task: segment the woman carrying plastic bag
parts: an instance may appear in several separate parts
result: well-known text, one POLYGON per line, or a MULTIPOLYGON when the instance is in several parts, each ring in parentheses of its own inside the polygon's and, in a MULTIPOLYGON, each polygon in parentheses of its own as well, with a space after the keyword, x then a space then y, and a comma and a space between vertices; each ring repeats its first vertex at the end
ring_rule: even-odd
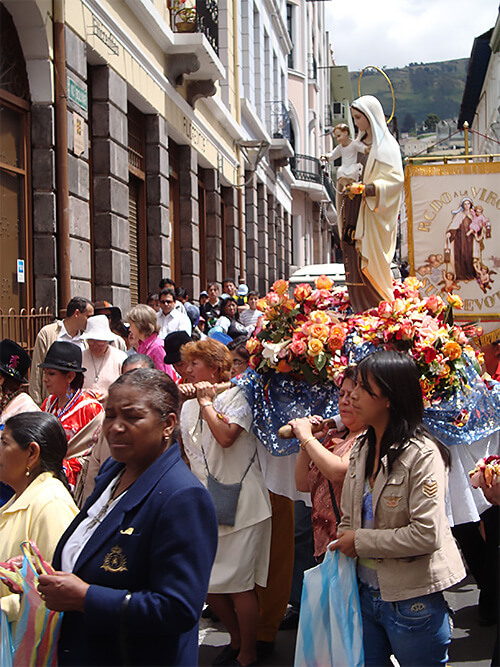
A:
POLYGON ((324 561, 320 565, 305 572, 295 656, 295 667, 362 667, 364 661, 361 620, 355 562, 339 552, 333 552, 327 549, 324 561))

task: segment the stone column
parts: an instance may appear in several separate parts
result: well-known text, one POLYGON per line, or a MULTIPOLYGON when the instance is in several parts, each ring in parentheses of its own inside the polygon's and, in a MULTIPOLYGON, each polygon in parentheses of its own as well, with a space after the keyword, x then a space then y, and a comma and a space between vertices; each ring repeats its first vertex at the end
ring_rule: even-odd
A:
POLYGON ((277 239, 276 221, 276 198, 268 192, 268 252, 269 274, 269 285, 266 289, 278 279, 277 270, 277 244, 276 237, 277 239))
POLYGON ((244 181, 248 183, 245 188, 245 207, 246 251, 246 268, 247 276, 246 281, 250 290, 258 290, 259 260, 259 251, 258 246, 259 242, 258 231, 258 209, 257 186, 256 176, 246 172, 244 181))
POLYGON ((93 223, 95 247, 95 300, 107 300, 118 306, 125 312, 130 308, 129 286, 130 280, 129 241, 128 141, 127 108, 127 83, 113 70, 107 65, 92 67, 92 158, 93 180, 93 223))
MULTIPOLYGON (((33 193, 33 247, 35 302, 36 307, 49 306, 54 314, 58 313, 57 294, 57 262, 56 231, 55 164, 55 156, 54 109, 53 105, 34 104, 31 108, 32 183, 33 193)), ((65 309, 66 304, 60 306, 65 309)))
POLYGON ((168 274, 168 270, 171 265, 172 237, 169 215, 170 196, 169 189, 169 162, 167 122, 159 115, 150 115, 145 117, 146 123, 146 184, 148 271, 148 293, 155 292, 162 277, 168 274))
POLYGON ((276 209, 276 221, 277 243, 277 270, 278 278, 285 278, 285 245, 284 240, 283 217, 283 208, 281 204, 277 204, 276 209))
MULTIPOLYGON (((214 169, 206 169, 204 172, 204 181, 206 197, 206 265, 207 283, 216 282, 220 284, 223 279, 222 254, 222 232, 221 209, 221 201, 220 186, 218 180, 218 172, 214 169)), ((202 289, 206 289, 205 285, 202 289)))
POLYGON ((258 231, 258 251, 259 255, 258 276, 258 290, 260 294, 266 294, 269 288, 269 243, 268 220, 268 194, 267 187, 260 182, 257 187, 258 231))
POLYGON ((198 168, 196 151, 189 146, 179 146, 179 186, 180 204, 179 208, 180 224, 180 247, 181 283, 191 295, 199 294, 200 288, 200 250, 199 227, 198 180, 198 168))
POLYGON ((321 230, 320 213, 320 209, 319 205, 315 202, 313 202, 312 212, 313 246, 313 263, 316 264, 322 263, 322 237, 321 230))
POLYGON ((285 276, 288 280, 290 273, 290 266, 292 263, 292 225, 291 221, 292 215, 287 211, 285 211, 284 216, 284 225, 285 247, 285 276))
MULTIPOLYGON (((70 236, 71 294, 91 297, 92 257, 90 222, 90 180, 88 138, 88 111, 76 103, 67 90, 68 169, 70 236)), ((87 91, 87 69, 86 44, 66 25, 65 31, 67 76, 72 83, 80 89, 87 91)), ((59 304, 63 309, 67 304, 59 304)))
POLYGON ((238 203, 238 189, 231 187, 222 187, 221 192, 225 207, 225 229, 226 251, 226 265, 223 269, 223 279, 227 276, 240 276, 240 241, 239 226, 238 203))

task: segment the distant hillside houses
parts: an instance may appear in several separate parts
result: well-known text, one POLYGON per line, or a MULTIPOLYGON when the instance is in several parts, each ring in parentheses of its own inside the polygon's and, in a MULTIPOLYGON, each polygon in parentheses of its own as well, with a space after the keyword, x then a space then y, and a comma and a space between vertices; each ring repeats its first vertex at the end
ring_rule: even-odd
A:
POLYGON ((446 120, 441 120, 437 125, 435 132, 422 134, 418 136, 412 136, 407 133, 401 133, 399 141, 404 157, 413 157, 427 155, 459 155, 464 153, 465 149, 464 132, 456 133, 457 124, 455 119, 450 119, 446 120))

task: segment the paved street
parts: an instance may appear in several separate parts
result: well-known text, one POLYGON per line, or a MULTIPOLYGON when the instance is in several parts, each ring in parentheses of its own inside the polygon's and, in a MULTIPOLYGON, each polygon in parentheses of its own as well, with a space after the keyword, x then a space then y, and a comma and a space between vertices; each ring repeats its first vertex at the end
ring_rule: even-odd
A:
MULTIPOLYGON (((455 586, 446 593, 446 597, 450 605, 455 612, 453 638, 450 651, 450 667, 489 667, 493 647, 496 627, 480 627, 477 621, 477 609, 478 589, 469 576, 461 583, 455 586)), ((223 645, 228 643, 229 635, 224 632, 221 624, 202 619, 200 626, 200 650, 199 663, 200 667, 208 667, 223 645)), ((293 665, 294 648, 296 635, 295 631, 279 631, 274 655, 261 664, 265 667, 277 666, 288 667, 293 665)))

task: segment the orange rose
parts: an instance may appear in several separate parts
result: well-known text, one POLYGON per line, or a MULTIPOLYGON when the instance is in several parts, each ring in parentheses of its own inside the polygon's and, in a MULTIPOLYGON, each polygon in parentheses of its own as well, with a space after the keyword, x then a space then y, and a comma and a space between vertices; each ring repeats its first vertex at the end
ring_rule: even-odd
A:
POLYGON ((450 341, 444 345, 443 352, 448 358, 452 361, 461 357, 462 353, 461 348, 459 344, 453 341, 450 341))
POLYGON ((327 326, 324 324, 315 323, 310 326, 309 330, 309 334, 315 339, 317 339, 323 342, 328 338, 329 330, 327 326))
POLYGON ((439 377, 442 378, 447 377, 450 373, 451 370, 449 365, 445 363, 441 368, 439 372, 439 377))
POLYGON ((284 373, 289 373, 292 369, 292 367, 287 363, 285 359, 281 359, 278 363, 276 368, 277 372, 284 373))
POLYGON ((308 346, 307 348, 309 355, 313 357, 317 356, 320 352, 322 352, 324 348, 323 344, 320 340, 316 339, 313 339, 308 342, 308 346))
POLYGON ((335 351, 341 349, 343 345, 345 340, 346 334, 344 330, 341 326, 337 325, 331 328, 330 333, 328 340, 328 346, 331 351, 335 351))
POLYGON ((334 283, 334 281, 330 278, 323 274, 317 278, 316 277, 315 284, 317 289, 322 289, 329 290, 333 287, 334 283))
POLYGON ((312 291, 311 285, 304 283, 298 285, 295 289, 293 293, 294 298, 299 302, 303 301, 309 297, 312 291))
POLYGON ((261 342, 256 338, 250 338, 246 343, 246 347, 247 351, 251 354, 257 354, 261 352, 263 348, 261 342))
POLYGON ((286 280, 280 279, 273 283, 272 290, 281 296, 282 295, 287 291, 289 283, 286 280))

